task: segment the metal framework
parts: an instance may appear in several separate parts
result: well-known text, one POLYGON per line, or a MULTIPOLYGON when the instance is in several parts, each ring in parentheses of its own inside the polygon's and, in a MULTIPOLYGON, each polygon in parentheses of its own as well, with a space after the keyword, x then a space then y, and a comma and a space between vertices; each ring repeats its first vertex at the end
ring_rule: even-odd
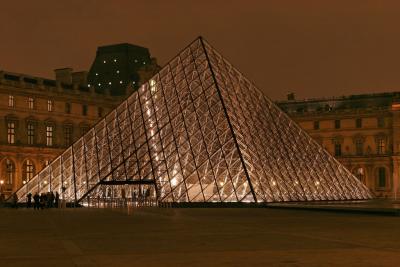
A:
POLYGON ((121 186, 152 186, 152 192, 158 201, 171 202, 268 202, 367 199, 371 197, 369 190, 364 185, 317 143, 214 49, 200 37, 193 42, 168 63, 162 70, 130 96, 17 192, 19 199, 24 202, 27 193, 58 191, 63 199, 70 202, 79 202, 87 198, 106 196, 110 189, 115 197, 121 196, 121 186))

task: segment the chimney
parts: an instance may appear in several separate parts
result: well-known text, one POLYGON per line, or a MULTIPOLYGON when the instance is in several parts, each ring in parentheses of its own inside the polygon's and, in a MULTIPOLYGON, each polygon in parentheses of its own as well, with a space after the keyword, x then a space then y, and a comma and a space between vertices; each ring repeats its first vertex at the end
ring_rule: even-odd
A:
POLYGON ((56 69, 54 70, 55 74, 56 81, 61 83, 68 84, 72 84, 72 68, 62 68, 60 69, 56 69))
POLYGON ((295 95, 292 91, 291 93, 287 94, 287 100, 290 101, 291 101, 295 100, 295 95))
POLYGON ((72 83, 74 84, 83 85, 87 85, 87 78, 88 72, 86 71, 82 71, 78 72, 73 72, 72 75, 72 83))

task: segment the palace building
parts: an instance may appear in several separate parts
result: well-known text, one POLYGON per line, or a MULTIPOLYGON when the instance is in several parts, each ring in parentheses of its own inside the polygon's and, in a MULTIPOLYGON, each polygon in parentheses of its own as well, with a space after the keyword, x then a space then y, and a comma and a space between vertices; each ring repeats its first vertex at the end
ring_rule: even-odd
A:
POLYGON ((399 181, 400 131, 400 92, 357 95, 318 99, 296 100, 293 94, 288 95, 288 100, 276 102, 281 108, 331 154, 345 166, 366 185, 378 197, 398 198, 399 192, 398 187, 399 181))
MULTIPOLYGON (((94 84, 90 86, 91 78, 87 72, 73 72, 71 68, 55 69, 55 80, 8 72, 0 70, 0 193, 7 197, 34 177, 39 171, 92 127, 97 122, 127 97, 135 88, 130 86, 128 91, 122 91, 120 86, 111 87, 105 86, 98 87, 94 84)), ((127 83, 134 83, 138 85, 158 68, 155 59, 151 59, 147 49, 142 48, 146 53, 146 59, 142 59, 142 54, 136 55, 133 50, 129 55, 133 61, 138 58, 147 63, 147 66, 121 69, 121 77, 114 77, 114 80, 122 81, 125 89, 127 83), (134 80, 129 79, 134 76, 134 80)), ((96 76, 97 79, 111 79, 114 66, 102 66, 100 75, 96 76)), ((119 62, 127 60, 126 55, 115 53, 112 58, 119 62)), ((124 44, 116 46, 119 48, 132 45, 124 44)), ((112 45, 108 50, 113 51, 116 45, 112 45)), ((107 50, 107 47, 103 47, 98 50, 107 50)), ((99 61, 96 57, 95 62, 99 61)))

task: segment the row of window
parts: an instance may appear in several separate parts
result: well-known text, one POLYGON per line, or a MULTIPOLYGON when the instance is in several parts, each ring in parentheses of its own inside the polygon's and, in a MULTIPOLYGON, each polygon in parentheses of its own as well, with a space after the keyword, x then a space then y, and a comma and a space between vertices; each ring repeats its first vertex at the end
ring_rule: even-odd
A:
MULTIPOLYGON (((375 184, 376 189, 386 189, 388 185, 386 172, 386 168, 382 167, 379 167, 377 170, 375 184)), ((362 182, 365 183, 365 172, 363 168, 361 167, 355 170, 353 174, 362 182)))
MULTIPOLYGON (((22 178, 24 182, 25 183, 32 179, 34 177, 35 173, 35 167, 32 161, 28 159, 24 161, 22 168, 22 178)), ((15 179, 15 174, 16 170, 15 165, 13 161, 9 159, 5 159, 5 166, 3 165, 4 166, 6 171, 5 176, 5 182, 8 186, 9 185, 13 184, 15 179)), ((46 161, 46 165, 47 165, 49 161, 46 161)))
MULTIPOLYGON (((8 144, 15 144, 16 140, 15 135, 16 122, 10 120, 7 124, 7 140, 8 144)), ((27 132, 27 145, 35 145, 36 130, 35 123, 28 123, 26 128, 27 132)), ((73 133, 73 128, 70 124, 64 127, 64 146, 68 146, 72 144, 73 140, 72 131, 73 133)), ((46 146, 54 146, 54 125, 46 125, 46 146)), ((85 134, 88 130, 90 126, 81 127, 81 135, 85 134)))
MULTIPOLYGON (((31 110, 35 109, 35 99, 31 97, 28 97, 27 101, 28 107, 28 109, 32 109, 31 110)), ((8 107, 14 108, 15 106, 15 99, 13 95, 9 95, 8 102, 8 107)), ((47 100, 47 111, 50 112, 54 111, 54 101, 52 100, 47 100)), ((84 104, 82 106, 82 115, 87 117, 88 113, 88 105, 84 104)), ((71 112, 71 103, 65 103, 65 113, 70 114, 71 112)), ((102 107, 98 107, 98 115, 99 117, 103 117, 103 115, 104 111, 102 107)))
MULTIPOLYGON (((383 117, 378 117, 377 120, 377 127, 382 128, 386 127, 385 126, 385 121, 383 117)), ((358 118, 356 119, 355 120, 355 128, 362 128, 362 118, 358 118)), ((336 129, 340 129, 341 127, 341 120, 334 120, 334 128, 336 129)), ((315 131, 320 129, 320 121, 314 121, 313 127, 315 131)))
MULTIPOLYGON (((377 154, 382 155, 386 153, 386 143, 384 139, 383 138, 381 139, 379 138, 375 141, 377 142, 376 151, 377 154)), ((364 143, 361 139, 355 141, 356 154, 357 156, 361 156, 364 155, 364 143)), ((335 143, 334 146, 334 155, 337 156, 342 156, 342 144, 338 143, 335 143)), ((371 151, 368 151, 368 153, 371 153, 371 151)))

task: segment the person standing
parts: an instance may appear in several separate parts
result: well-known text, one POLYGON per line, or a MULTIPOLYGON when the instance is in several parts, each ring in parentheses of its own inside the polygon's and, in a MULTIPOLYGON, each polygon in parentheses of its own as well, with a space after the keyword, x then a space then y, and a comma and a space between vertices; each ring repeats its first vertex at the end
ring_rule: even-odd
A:
POLYGON ((59 208, 59 195, 58 191, 56 191, 55 198, 55 207, 58 208, 59 208))
POLYGON ((46 195, 43 193, 41 193, 40 198, 40 209, 41 209, 43 210, 46 204, 46 195))
POLYGON ((34 209, 37 210, 35 209, 39 210, 40 204, 40 197, 38 193, 36 192, 33 198, 34 200, 34 209))
POLYGON ((18 201, 18 197, 16 193, 13 193, 12 199, 13 207, 17 209, 18 207, 18 203, 17 205, 18 201))
POLYGON ((27 208, 31 208, 32 204, 32 194, 30 193, 28 193, 27 198, 27 208))

